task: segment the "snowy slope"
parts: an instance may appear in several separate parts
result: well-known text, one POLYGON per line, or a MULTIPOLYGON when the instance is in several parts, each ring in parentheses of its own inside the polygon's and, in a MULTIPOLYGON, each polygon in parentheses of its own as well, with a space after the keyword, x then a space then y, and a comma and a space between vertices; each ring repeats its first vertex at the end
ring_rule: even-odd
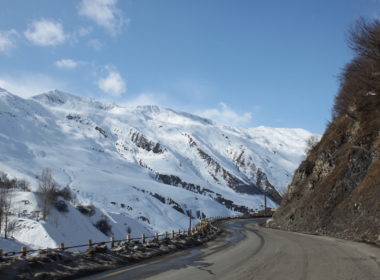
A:
POLYGON ((7 248, 13 250, 19 250, 22 244, 32 248, 58 248, 61 241, 67 246, 82 244, 86 244, 89 239, 95 242, 108 240, 107 236, 97 229, 94 225, 100 219, 107 217, 109 222, 112 227, 112 235, 118 239, 125 239, 127 232, 127 226, 134 229, 131 233, 132 237, 138 237, 142 233, 151 234, 151 230, 147 228, 141 223, 125 215, 118 213, 108 213, 96 208, 94 214, 90 216, 81 213, 69 203, 67 203, 68 208, 66 212, 61 212, 52 206, 49 217, 46 221, 42 221, 39 211, 41 207, 38 195, 32 192, 13 191, 11 199, 12 207, 10 208, 11 216, 11 220, 17 219, 17 226, 11 236, 21 243, 12 244, 11 240, 0 242, 0 248, 7 248))
MULTIPOLYGON (((267 187, 274 201, 269 200, 269 206, 276 207, 278 194, 286 189, 294 171, 304 156, 306 141, 312 134, 302 129, 282 129, 263 127, 247 129, 224 126, 194 115, 154 106, 142 106, 128 108, 84 98, 57 91, 48 92, 29 99, 24 99, 0 89, 0 170, 19 178, 25 178, 36 187, 36 178, 44 168, 49 167, 55 179, 63 186, 67 185, 76 192, 80 203, 96 205, 119 225, 124 216, 141 224, 152 232, 186 227, 188 222, 187 211, 191 209, 194 217, 222 215, 261 209, 263 201, 263 189, 267 187)), ((47 235, 52 236, 52 242, 57 241, 52 231, 47 235)), ((120 235, 125 235, 124 229, 120 228, 120 235)), ((60 219, 59 224, 68 222, 60 219)))

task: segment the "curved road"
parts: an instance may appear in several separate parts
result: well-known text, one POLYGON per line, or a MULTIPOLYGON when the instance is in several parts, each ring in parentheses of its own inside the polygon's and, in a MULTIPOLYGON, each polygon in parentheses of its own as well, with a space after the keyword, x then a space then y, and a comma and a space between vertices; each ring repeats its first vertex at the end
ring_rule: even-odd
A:
POLYGON ((259 219, 251 219, 249 220, 231 220, 222 223, 222 227, 228 231, 205 246, 180 252, 167 256, 146 261, 146 262, 94 275, 84 279, 107 279, 111 280, 132 279, 176 280, 228 279, 245 280, 252 279, 263 280, 267 279, 294 280, 353 280, 380 279, 380 248, 366 244, 347 241, 332 238, 301 234, 258 227, 259 219))

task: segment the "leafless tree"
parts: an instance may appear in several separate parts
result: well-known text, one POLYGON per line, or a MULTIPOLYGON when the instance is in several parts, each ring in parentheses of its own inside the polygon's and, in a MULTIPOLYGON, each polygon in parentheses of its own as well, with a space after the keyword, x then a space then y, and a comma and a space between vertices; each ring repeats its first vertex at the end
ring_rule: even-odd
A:
POLYGON ((340 77, 340 89, 335 99, 335 103, 333 109, 333 118, 337 117, 344 113, 355 119, 357 117, 352 112, 357 108, 365 108, 371 110, 380 104, 380 20, 367 21, 361 17, 349 31, 349 45, 356 55, 352 61, 346 65, 340 77))
POLYGON ((11 203, 11 191, 10 189, 3 186, 0 186, 0 235, 3 229, 4 233, 4 238, 8 238, 7 232, 8 234, 9 219, 11 203))
POLYGON ((0 187, 0 234, 1 236, 3 222, 4 218, 5 206, 6 197, 7 197, 6 189, 1 186, 0 187))
POLYGON ((319 140, 318 136, 314 135, 313 135, 309 137, 306 142, 306 153, 307 153, 312 149, 318 144, 319 140))
POLYGON ((50 209, 57 196, 58 190, 58 186, 57 182, 53 179, 52 174, 50 169, 46 168, 42 172, 40 177, 39 178, 38 192, 40 196, 42 204, 42 217, 45 221, 50 211, 50 209))
POLYGON ((349 47, 355 51, 359 56, 367 57, 374 60, 380 60, 380 20, 376 19, 370 22, 361 17, 349 30, 349 47))
POLYGON ((10 233, 13 232, 12 225, 12 220, 10 220, 12 200, 13 191, 16 189, 27 191, 30 191, 29 184, 26 180, 10 179, 6 173, 0 171, 0 236, 3 232, 5 238, 8 238, 10 233))
POLYGON ((17 188, 23 191, 29 191, 29 192, 31 191, 29 182, 23 179, 21 179, 16 181, 16 188, 17 188))
POLYGON ((17 228, 17 221, 18 223, 17 219, 13 219, 8 222, 7 227, 5 231, 5 235, 8 237, 12 237, 17 228))

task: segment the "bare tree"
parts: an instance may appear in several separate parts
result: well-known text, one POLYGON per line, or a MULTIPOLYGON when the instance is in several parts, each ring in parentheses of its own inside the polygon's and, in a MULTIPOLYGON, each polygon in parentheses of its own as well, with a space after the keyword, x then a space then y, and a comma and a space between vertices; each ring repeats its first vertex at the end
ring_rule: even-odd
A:
POLYGON ((366 21, 362 16, 349 30, 349 38, 348 43, 350 48, 354 50, 359 56, 367 57, 374 60, 380 60, 380 20, 376 19, 370 22, 366 21))
POLYGON ((319 140, 318 136, 314 135, 313 135, 309 137, 306 142, 306 153, 307 153, 311 150, 318 144, 319 140))
POLYGON ((3 228, 4 230, 4 238, 8 239, 7 238, 8 228, 11 203, 11 196, 10 189, 3 186, 0 186, 0 235, 3 228))
MULTIPOLYGON (((6 195, 7 195, 5 191, 7 189, 3 188, 4 187, 0 185, 0 236, 2 231, 2 227, 4 216, 5 207, 6 195)), ((1 180, 0 182, 1 184, 1 180)))
POLYGON ((12 202, 12 192, 16 189, 27 191, 29 190, 29 183, 25 180, 10 179, 6 173, 0 171, 0 236, 3 231, 5 238, 8 238, 9 234, 13 232, 12 225, 13 227, 13 222, 10 218, 11 212, 10 213, 12 202))
POLYGON ((24 179, 20 179, 22 180, 17 180, 16 183, 16 187, 21 190, 24 191, 30 192, 31 191, 29 182, 24 179))
POLYGON ((41 198, 42 202, 42 217, 45 221, 49 213, 51 207, 57 196, 58 190, 58 186, 57 182, 53 179, 52 174, 50 169, 47 168, 43 170, 39 179, 38 192, 41 198))
POLYGON ((335 98, 335 102, 332 113, 333 113, 333 119, 343 114, 346 114, 355 119, 358 117, 352 112, 358 108, 370 111, 380 105, 380 20, 367 21, 361 17, 349 31, 348 44, 355 53, 354 59, 344 67, 343 71, 339 78, 340 82, 340 90, 335 98))
POLYGON ((17 228, 18 221, 16 220, 18 219, 12 219, 14 220, 10 220, 7 225, 5 232, 6 238, 8 237, 12 237, 17 228))

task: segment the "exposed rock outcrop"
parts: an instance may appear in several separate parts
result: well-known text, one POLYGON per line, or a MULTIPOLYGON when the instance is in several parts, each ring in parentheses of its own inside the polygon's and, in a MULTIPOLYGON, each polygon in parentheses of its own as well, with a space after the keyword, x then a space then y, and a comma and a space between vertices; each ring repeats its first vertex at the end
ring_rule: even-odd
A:
POLYGON ((281 206, 275 214, 272 226, 290 230, 327 234, 346 238, 373 241, 377 241, 380 233, 380 136, 379 132, 380 126, 380 110, 378 109, 370 113, 371 121, 368 114, 362 114, 357 121, 346 115, 336 119, 326 132, 321 141, 309 154, 307 158, 300 166, 296 172, 287 194, 284 198, 281 206))
POLYGON ((249 208, 243 205, 237 205, 231 200, 225 198, 220 194, 206 188, 201 187, 201 186, 190 183, 185 182, 181 180, 178 176, 172 175, 161 174, 157 173, 155 179, 169 185, 180 187, 189 191, 213 198, 214 200, 223 205, 227 208, 241 213, 250 213, 248 212, 254 210, 249 208))
MULTIPOLYGON (((228 186, 235 191, 240 193, 255 194, 263 194, 265 189, 269 197, 275 202, 279 204, 281 201, 282 197, 269 181, 265 173, 261 170, 256 168, 251 159, 251 161, 247 163, 248 167, 252 169, 257 174, 254 174, 256 178, 256 182, 250 180, 249 178, 245 181, 237 177, 232 174, 227 170, 216 160, 211 156, 199 147, 197 143, 190 135, 186 135, 189 140, 189 144, 191 148, 196 149, 197 153, 202 160, 204 160, 208 167, 208 172, 217 184, 221 179, 227 182, 228 186)), ((243 160, 244 149, 241 152, 234 161, 238 167, 246 165, 244 158, 243 160)))
POLYGON ((149 141, 142 133, 135 131, 131 131, 131 140, 136 146, 149 152, 151 151, 156 154, 160 154, 164 152, 165 151, 158 142, 156 143, 152 141, 149 141))
MULTIPOLYGON (((334 118, 319 143, 309 151, 307 158, 296 171, 287 193, 269 226, 289 230, 332 235, 343 238, 373 242, 380 242, 380 92, 380 84, 373 74, 380 72, 380 56, 372 57, 358 50, 358 55, 346 68, 342 76, 342 82, 341 89, 336 99, 334 118), (357 62, 366 59, 366 63, 357 62)), ((376 35, 372 38, 377 42, 374 46, 379 54, 380 38, 380 21, 375 21, 372 25, 360 21, 358 29, 354 30, 353 37, 354 46, 360 46, 369 36, 376 35)))

